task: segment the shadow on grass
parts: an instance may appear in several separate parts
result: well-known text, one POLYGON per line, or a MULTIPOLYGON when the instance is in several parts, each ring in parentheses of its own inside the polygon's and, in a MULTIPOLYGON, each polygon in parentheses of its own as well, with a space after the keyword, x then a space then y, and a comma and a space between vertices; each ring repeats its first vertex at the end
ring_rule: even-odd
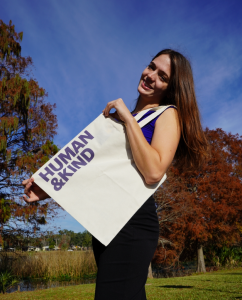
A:
POLYGON ((159 286, 157 287, 164 288, 175 288, 182 289, 189 288, 193 288, 193 286, 189 286, 179 285, 165 285, 163 286, 159 286))

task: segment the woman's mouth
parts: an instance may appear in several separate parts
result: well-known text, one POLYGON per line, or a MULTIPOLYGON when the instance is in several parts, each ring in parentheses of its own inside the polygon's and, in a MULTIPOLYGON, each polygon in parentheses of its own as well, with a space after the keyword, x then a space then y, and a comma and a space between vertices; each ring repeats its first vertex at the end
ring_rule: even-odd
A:
POLYGON ((146 90, 150 90, 153 89, 144 79, 141 84, 142 88, 146 90))

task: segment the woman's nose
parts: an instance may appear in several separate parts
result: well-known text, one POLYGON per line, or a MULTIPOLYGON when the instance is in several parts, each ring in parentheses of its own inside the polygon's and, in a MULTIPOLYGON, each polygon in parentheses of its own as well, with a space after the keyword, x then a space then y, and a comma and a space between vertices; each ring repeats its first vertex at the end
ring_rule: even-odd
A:
POLYGON ((155 78, 155 71, 151 71, 153 72, 149 72, 147 75, 147 76, 150 80, 154 80, 155 78))

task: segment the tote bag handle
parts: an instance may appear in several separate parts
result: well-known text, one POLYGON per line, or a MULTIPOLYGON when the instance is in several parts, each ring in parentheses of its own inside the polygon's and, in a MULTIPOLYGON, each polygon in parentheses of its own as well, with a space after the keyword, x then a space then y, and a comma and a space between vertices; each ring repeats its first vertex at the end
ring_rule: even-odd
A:
POLYGON ((141 128, 147 124, 158 116, 168 108, 171 107, 177 108, 173 105, 168 105, 166 106, 161 106, 155 107, 151 109, 144 110, 139 113, 134 117, 136 120, 137 121, 141 119, 148 111, 156 111, 150 115, 140 122, 138 123, 141 128))

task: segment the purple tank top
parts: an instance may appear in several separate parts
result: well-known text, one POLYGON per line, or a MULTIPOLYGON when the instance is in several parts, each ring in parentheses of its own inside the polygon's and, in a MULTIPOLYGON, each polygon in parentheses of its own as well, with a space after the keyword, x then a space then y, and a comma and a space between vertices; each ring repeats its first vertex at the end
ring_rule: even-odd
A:
MULTIPOLYGON (((162 113, 159 115, 151 121, 141 128, 142 132, 143 132, 144 136, 150 145, 151 143, 155 127, 156 120, 157 120, 162 113)), ((138 122, 138 123, 153 113, 155 112, 153 111, 148 111, 138 122)), ((171 106, 171 107, 175 108, 177 107, 173 106, 175 107, 171 106)), ((131 114, 134 116, 137 114, 131 114)), ((169 106, 167 109, 170 108, 169 106)))

